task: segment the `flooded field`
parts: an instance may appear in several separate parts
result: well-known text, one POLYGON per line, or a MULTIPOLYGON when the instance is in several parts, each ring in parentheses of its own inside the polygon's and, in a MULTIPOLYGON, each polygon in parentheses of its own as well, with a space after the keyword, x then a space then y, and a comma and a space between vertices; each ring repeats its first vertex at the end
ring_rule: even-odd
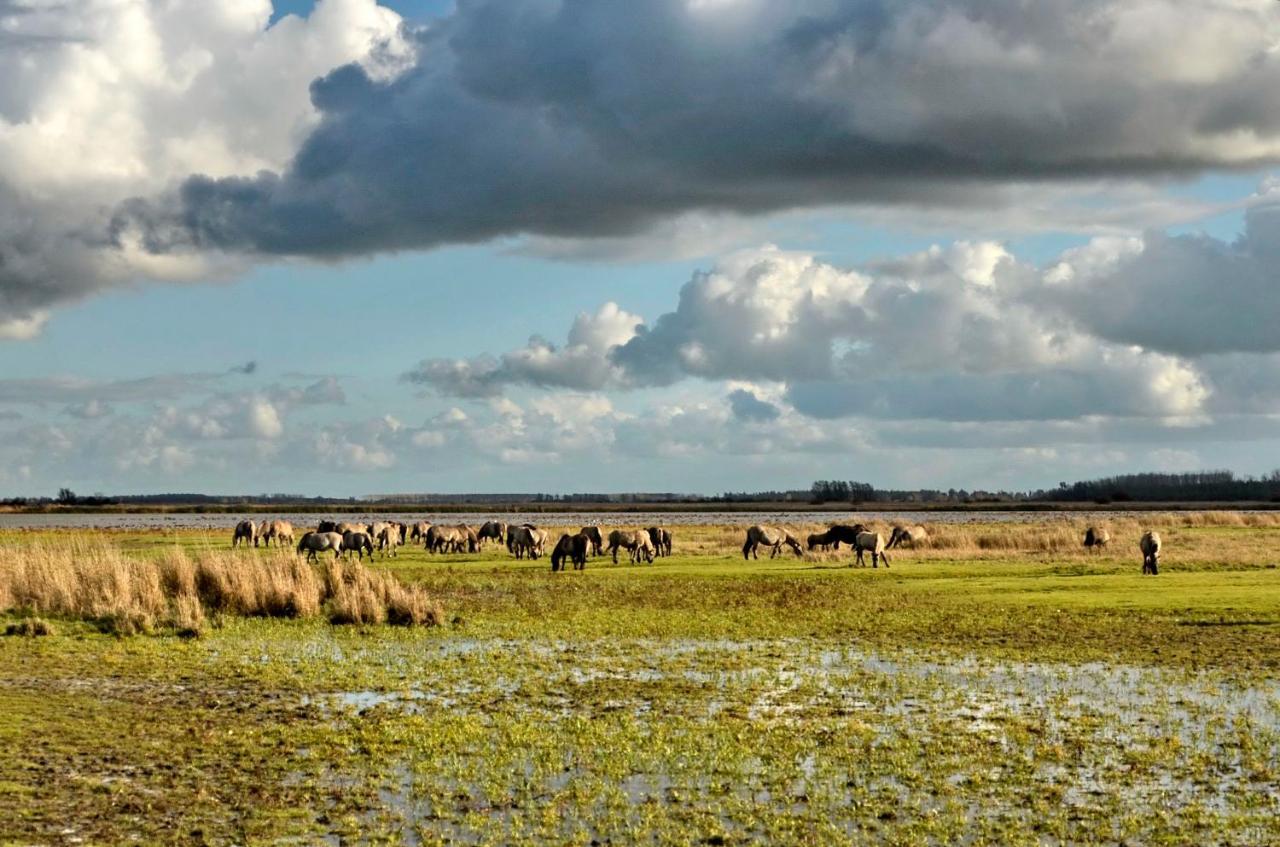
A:
MULTIPOLYGON (((1280 684, 1239 685, 1223 675, 1097 664, 991 663, 970 655, 941 662, 909 651, 885 654, 792 641, 598 644, 470 643, 441 649, 441 670, 430 689, 344 691, 308 698, 307 705, 339 722, 416 723, 447 714, 450 725, 515 723, 561 739, 560 744, 504 747, 502 731, 477 747, 434 751, 414 744, 380 772, 378 825, 416 839, 481 843, 518 835, 570 844, 598 839, 620 829, 648 840, 676 839, 691 824, 708 838, 742 842, 797 836, 837 842, 874 836, 945 841, 955 836, 1048 842, 1152 840, 1175 820, 1189 832, 1227 830, 1262 844, 1280 807, 1280 684), (589 720, 611 727, 611 744, 594 753, 600 735, 581 725, 589 720), (469 824, 475 809, 503 811, 479 832, 469 824), (470 662, 504 671, 492 676, 465 672, 470 662), (551 823, 543 812, 560 810, 551 823)), ((318 783, 349 779, 341 773, 322 773, 318 783)))
MULTIPOLYGON (((585 571, 552 574, 544 560, 516 560, 493 546, 478 554, 431 554, 414 546, 371 566, 425 591, 443 606, 441 627, 337 626, 325 618, 242 616, 210 606, 206 625, 184 635, 161 620, 130 638, 102 630, 92 617, 46 615, 49 636, 0 638, 0 740, 16 754, 0 758, 0 843, 417 844, 1134 844, 1267 845, 1280 843, 1280 607, 1280 525, 1245 515, 1172 516, 1112 519, 1115 547, 1093 555, 1079 549, 1079 519, 966 526, 929 522, 934 546, 897 552, 890 569, 848 568, 847 552, 742 561, 740 525, 681 525, 673 557, 638 566, 593 557, 585 571), (1167 544, 1160 577, 1142 577, 1130 541, 1150 521, 1161 528, 1167 544)), ((231 550, 222 531, 109 533, 117 554, 137 562, 234 561, 251 569, 292 558, 290 550, 231 550)), ((0 532, 0 566, 66 539, 63 532, 0 532)), ((40 610, 5 605, 6 581, 0 577, 0 627, 40 610)), ((73 534, 79 555, 91 555, 99 536, 73 534)))

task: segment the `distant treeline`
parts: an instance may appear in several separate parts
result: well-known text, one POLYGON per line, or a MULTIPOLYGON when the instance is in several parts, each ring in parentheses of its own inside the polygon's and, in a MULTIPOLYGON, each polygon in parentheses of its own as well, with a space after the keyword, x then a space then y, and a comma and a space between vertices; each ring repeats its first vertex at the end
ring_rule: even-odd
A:
POLYGON ((1085 502, 1102 504, 1132 502, 1207 502, 1280 501, 1280 469, 1259 477, 1237 476, 1227 469, 1186 473, 1138 473, 1070 483, 1061 482, 1057 488, 1021 492, 950 489, 945 491, 932 489, 902 490, 878 489, 867 483, 848 481, 816 481, 811 488, 812 502, 888 503, 1085 502))
POLYGON ((1259 477, 1238 476, 1227 470, 1186 473, 1140 473, 1072 483, 1061 482, 1057 489, 1036 492, 1036 499, 1062 502, 1189 501, 1265 501, 1280 500, 1280 469, 1259 477))
POLYGON ((1227 469, 1189 473, 1138 473, 1070 483, 1060 482, 1057 488, 1018 492, 956 489, 880 489, 864 481, 818 480, 808 489, 726 492, 714 496, 656 492, 548 494, 544 493, 392 494, 345 498, 315 497, 294 494, 212 495, 188 493, 80 496, 64 487, 54 497, 0 499, 0 507, 27 509, 84 508, 155 509, 167 507, 188 511, 226 511, 241 508, 350 511, 398 505, 423 509, 526 504, 548 507, 572 504, 624 509, 631 505, 666 504, 673 508, 689 505, 792 503, 823 504, 917 503, 922 505, 1026 503, 1223 502, 1280 502, 1280 469, 1259 477, 1237 476, 1227 469))

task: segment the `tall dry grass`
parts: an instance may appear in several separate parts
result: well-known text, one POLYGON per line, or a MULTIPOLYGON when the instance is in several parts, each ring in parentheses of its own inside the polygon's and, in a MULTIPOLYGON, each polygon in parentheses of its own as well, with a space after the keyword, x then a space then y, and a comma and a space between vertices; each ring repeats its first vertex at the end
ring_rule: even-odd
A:
POLYGON ((211 617, 224 616, 309 618, 327 614, 334 623, 391 623, 405 625, 435 625, 443 619, 440 607, 421 587, 402 584, 398 579, 351 563, 331 565, 324 572, 284 550, 263 555, 231 551, 204 550, 192 556, 177 547, 155 559, 136 559, 107 544, 71 538, 68 542, 0 547, 0 613, 31 614, 90 620, 106 631, 127 634, 169 628, 186 635, 200 634, 211 617))

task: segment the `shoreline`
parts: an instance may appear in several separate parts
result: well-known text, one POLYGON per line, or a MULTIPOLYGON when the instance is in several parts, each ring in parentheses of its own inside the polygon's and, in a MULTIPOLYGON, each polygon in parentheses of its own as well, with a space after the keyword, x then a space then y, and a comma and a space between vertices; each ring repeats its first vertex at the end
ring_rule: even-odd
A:
POLYGON ((568 501, 554 502, 469 502, 430 504, 382 502, 324 505, 285 503, 264 504, 148 505, 0 507, 0 515, 89 515, 292 514, 350 514, 381 513, 421 514, 458 514, 462 513, 523 514, 591 513, 606 514, 662 513, 679 514, 717 513, 864 512, 930 512, 949 513, 1016 512, 1020 513, 1051 512, 1135 512, 1280 511, 1280 503, 1266 501, 1082 502, 1027 501, 1021 502, 999 501, 967 503, 925 503, 905 501, 842 503, 814 503, 799 501, 726 502, 673 503, 667 502, 601 503, 568 501))

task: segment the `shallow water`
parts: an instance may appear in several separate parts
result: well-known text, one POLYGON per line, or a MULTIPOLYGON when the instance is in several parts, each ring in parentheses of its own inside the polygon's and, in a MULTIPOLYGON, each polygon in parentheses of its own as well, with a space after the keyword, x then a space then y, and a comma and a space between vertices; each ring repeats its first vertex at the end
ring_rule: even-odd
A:
MULTIPOLYGON (((948 818, 951 836, 1030 826, 1045 812, 1032 809, 1034 798, 1056 797, 1053 814, 1106 829, 1111 815, 1128 814, 1125 832, 1150 834, 1164 817, 1190 814, 1211 822, 1256 821, 1277 810, 1280 785, 1273 767, 1280 753, 1280 680, 1237 680, 1222 671, 1193 672, 1141 666, 994 661, 975 656, 939 657, 914 650, 885 652, 804 640, 533 643, 467 640, 467 649, 440 651, 444 662, 465 654, 468 663, 397 691, 360 690, 311 695, 306 703, 337 722, 451 719, 529 722, 572 747, 585 719, 617 721, 642 739, 662 738, 662 749, 615 751, 611 768, 565 754, 565 767, 550 768, 537 751, 478 749, 442 772, 432 764, 401 761, 380 791, 380 815, 410 829, 426 826, 465 844, 482 840, 475 814, 500 830, 531 815, 527 808, 591 797, 622 827, 653 819, 654 810, 709 806, 723 829, 748 839, 762 834, 760 820, 819 818, 852 837, 867 834, 866 815, 883 814, 875 825, 932 826, 933 818, 948 818), (494 755, 506 756, 520 778, 487 772, 494 755), (748 742, 714 752, 727 731, 748 742), (449 797, 464 797, 465 814, 451 807, 449 797), (756 749, 752 737, 773 739, 756 749)), ((565 818, 565 839, 587 826, 597 837, 596 806, 588 804, 587 820, 565 818)), ((1048 836, 1039 843, 1072 843, 1048 836)))
MULTIPOLYGON (((998 522, 1031 523, 1075 519, 1087 514, 1090 519, 1101 521, 1131 516, 1134 512, 1106 511, 967 511, 960 510, 898 511, 852 510, 848 512, 831 511, 637 512, 632 513, 566 512, 510 512, 497 510, 438 514, 389 512, 344 513, 333 515, 334 519, 363 523, 382 518, 409 523, 421 520, 478 525, 487 520, 554 526, 573 525, 629 526, 682 525, 825 524, 856 521, 895 524, 982 524, 998 522)), ((0 529, 82 528, 169 530, 192 529, 221 529, 230 531, 242 518, 288 520, 298 527, 311 527, 323 518, 322 514, 281 512, 266 514, 72 514, 68 513, 28 514, 0 513, 0 529)), ((1254 513, 1243 509, 1242 514, 1254 513)))

